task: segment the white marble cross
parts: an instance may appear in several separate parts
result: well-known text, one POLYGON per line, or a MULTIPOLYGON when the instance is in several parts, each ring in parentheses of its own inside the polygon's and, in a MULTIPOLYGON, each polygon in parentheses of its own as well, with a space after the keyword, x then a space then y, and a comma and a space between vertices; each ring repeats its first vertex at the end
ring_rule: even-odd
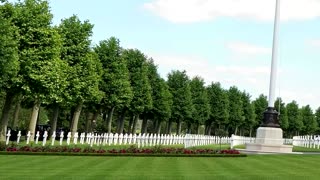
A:
POLYGON ((123 136, 123 144, 126 145, 127 143, 128 136, 127 133, 123 136))
POLYGON ((51 146, 54 146, 56 135, 56 131, 53 131, 53 133, 51 137, 51 146))
POLYGON ((76 144, 77 144, 79 135, 78 132, 75 132, 73 139, 73 143, 76 144))
POLYGON ((68 132, 67 137, 67 144, 69 147, 70 143, 71 137, 71 132, 68 132))
POLYGON ((36 144, 38 144, 38 142, 40 135, 39 131, 37 131, 36 136, 36 144))
POLYGON ((48 134, 47 130, 46 132, 45 130, 43 137, 42 147, 43 146, 45 146, 47 140, 48 134))
POLYGON ((28 145, 29 143, 31 134, 30 131, 28 131, 27 136, 27 140, 26 144, 28 145))
POLYGON ((114 136, 114 145, 117 145, 118 141, 118 136, 117 132, 114 136))
POLYGON ((64 132, 62 131, 61 131, 60 136, 60 145, 61 147, 64 136, 64 132))
POLYGON ((113 144, 113 135, 114 134, 110 133, 108 139, 108 145, 111 146, 109 145, 113 144))
POLYGON ((6 143, 7 146, 9 143, 10 138, 11 134, 11 130, 9 129, 6 136, 7 136, 6 143))
POLYGON ((17 144, 19 144, 21 136, 21 131, 18 131, 17 138, 17 144))
POLYGON ((118 138, 119 140, 119 145, 122 145, 123 138, 123 134, 121 132, 118 138))

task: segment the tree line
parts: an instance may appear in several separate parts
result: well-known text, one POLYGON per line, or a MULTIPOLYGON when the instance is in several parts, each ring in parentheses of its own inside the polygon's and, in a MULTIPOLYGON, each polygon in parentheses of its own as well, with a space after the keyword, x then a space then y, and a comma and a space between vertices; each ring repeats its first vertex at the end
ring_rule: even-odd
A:
MULTIPOLYGON (((251 95, 244 91, 240 91, 235 85, 225 90, 218 81, 206 85, 204 79, 198 76, 189 78, 186 71, 173 70, 169 73, 166 80, 159 75, 157 67, 153 59, 137 49, 126 49, 121 46, 119 39, 112 37, 101 41, 96 45, 92 45, 91 39, 93 26, 88 20, 82 21, 75 15, 61 20, 60 24, 55 26, 51 24, 53 16, 50 11, 49 3, 44 0, 25 0, 14 3, 0 0, 0 104, 1 110, 0 139, 4 140, 7 127, 29 130, 34 137, 37 124, 50 124, 51 132, 60 128, 74 133, 78 131, 116 132, 136 133, 138 128, 141 133, 174 133, 234 134, 252 136, 262 121, 263 113, 268 105, 266 96, 262 95, 251 101, 251 95)), ((286 104, 279 97, 275 103, 276 110, 280 110, 280 124, 287 137, 299 134, 311 134, 319 131, 320 117, 320 108, 314 113, 309 105, 300 108, 296 101, 286 104)))

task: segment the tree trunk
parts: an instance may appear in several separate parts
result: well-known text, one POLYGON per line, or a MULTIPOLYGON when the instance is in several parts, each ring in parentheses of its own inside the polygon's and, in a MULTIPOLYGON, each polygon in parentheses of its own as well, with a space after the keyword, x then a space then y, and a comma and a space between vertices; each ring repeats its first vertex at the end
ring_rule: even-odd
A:
POLYGON ((144 134, 142 133, 147 133, 147 130, 148 120, 146 116, 143 117, 142 128, 141 133, 144 134))
POLYGON ((120 116, 119 117, 118 122, 118 126, 117 133, 119 134, 123 132, 124 124, 125 116, 126 112, 126 108, 125 110, 124 108, 120 116))
POLYGON ((129 120, 128 129, 128 133, 131 134, 132 132, 132 128, 134 121, 135 116, 132 116, 129 120))
POLYGON ((82 108, 83 104, 81 101, 76 107, 74 111, 73 118, 72 116, 71 132, 71 136, 74 137, 74 135, 77 131, 78 127, 78 123, 82 108))
POLYGON ((30 121, 29 126, 30 136, 31 134, 30 139, 30 141, 33 142, 34 140, 35 130, 37 122, 40 106, 40 104, 41 104, 39 100, 36 100, 34 103, 32 110, 31 120, 30 121))
POLYGON ((57 104, 55 104, 53 108, 53 113, 52 118, 50 124, 51 126, 49 136, 50 134, 50 138, 52 135, 54 130, 55 132, 57 128, 57 122, 59 114, 60 108, 59 110, 59 105, 57 104))
POLYGON ((200 134, 200 125, 201 124, 197 123, 196 128, 197 134, 200 134))
POLYGON ((191 123, 189 121, 187 124, 187 130, 188 128, 187 133, 190 134, 191 134, 191 123))
POLYGON ((170 120, 168 121, 167 134, 171 134, 172 128, 172 120, 170 120))
POLYGON ((249 137, 252 137, 252 127, 250 127, 249 133, 249 137))
POLYGON ((157 126, 156 133, 159 134, 161 133, 161 126, 162 122, 160 121, 158 121, 157 126))
POLYGON ((100 113, 100 110, 97 110, 93 115, 91 122, 91 126, 92 130, 96 128, 97 124, 97 119, 100 113))
POLYGON ((13 117, 12 128, 17 128, 18 126, 19 115, 21 108, 21 106, 22 96, 18 96, 17 98, 17 102, 16 103, 13 117))
POLYGON ((14 95, 10 93, 7 93, 4 106, 3 106, 1 118, 0 133, 0 141, 5 141, 6 139, 7 127, 9 119, 9 114, 11 107, 12 102, 14 98, 14 95))
POLYGON ((237 135, 238 131, 238 126, 236 126, 235 131, 235 135, 237 135))
POLYGON ((157 133, 158 123, 159 125, 158 120, 154 119, 153 124, 153 133, 157 133))
POLYGON ((176 134, 179 135, 180 135, 181 131, 182 122, 179 120, 177 121, 177 125, 176 134))
POLYGON ((211 135, 212 123, 210 123, 208 127, 208 135, 211 135))
POLYGON ((110 133, 111 133, 112 127, 112 120, 113 114, 115 107, 113 107, 109 110, 107 120, 107 132, 110 133))
POLYGON ((136 115, 134 119, 132 131, 132 134, 136 134, 137 124, 139 119, 139 115, 136 115))
POLYGON ((86 123, 85 132, 88 133, 92 131, 91 128, 91 122, 92 116, 91 118, 92 114, 90 112, 86 112, 86 123))

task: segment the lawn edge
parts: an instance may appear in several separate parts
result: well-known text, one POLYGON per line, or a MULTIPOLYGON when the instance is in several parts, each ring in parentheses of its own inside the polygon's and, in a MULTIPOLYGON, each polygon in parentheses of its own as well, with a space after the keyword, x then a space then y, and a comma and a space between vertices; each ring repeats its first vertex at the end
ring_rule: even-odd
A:
POLYGON ((61 156, 102 156, 129 157, 177 157, 247 157, 247 155, 245 154, 157 154, 129 153, 81 153, 58 152, 0 152, 0 155, 37 155, 44 156, 42 155, 48 156, 46 155, 61 156))

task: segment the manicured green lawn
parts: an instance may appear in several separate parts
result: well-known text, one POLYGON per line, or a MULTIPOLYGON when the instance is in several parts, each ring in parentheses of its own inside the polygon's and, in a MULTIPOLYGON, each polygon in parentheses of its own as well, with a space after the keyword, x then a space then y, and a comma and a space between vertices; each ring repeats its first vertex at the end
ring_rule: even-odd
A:
POLYGON ((256 180, 261 179, 291 179, 319 179, 320 175, 318 167, 320 160, 320 155, 253 155, 243 158, 193 158, 139 157, 89 157, 67 156, 36 156, 14 155, 0 155, 0 179, 96 179, 194 179, 252 179, 256 180))

